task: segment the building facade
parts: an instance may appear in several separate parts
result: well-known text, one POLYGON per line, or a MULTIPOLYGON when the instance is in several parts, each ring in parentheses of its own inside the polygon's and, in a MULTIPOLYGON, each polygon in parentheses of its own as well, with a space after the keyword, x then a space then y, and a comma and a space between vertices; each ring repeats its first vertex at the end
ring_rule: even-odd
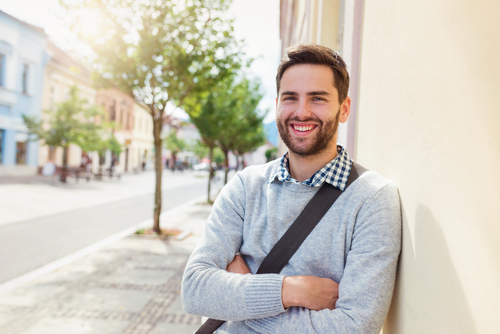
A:
MULTIPOLYGON (((115 170, 119 172, 128 172, 132 170, 131 161, 131 154, 132 134, 134 127, 134 105, 136 103, 132 97, 115 88, 102 89, 97 92, 96 99, 96 104, 104 109, 105 113, 106 121, 114 123, 115 127, 113 131, 114 136, 122 147, 122 152, 118 157, 108 151, 105 156, 104 164, 108 169, 114 162, 115 170)), ((98 160, 97 153, 92 160, 98 160)))
POLYGON ((496 1, 383 1, 281 1, 281 36, 285 47, 296 42, 317 42, 335 47, 323 39, 323 31, 328 30, 337 36, 335 44, 348 65, 351 77, 350 95, 352 99, 351 117, 344 136, 349 152, 359 163, 394 181, 398 187, 402 204, 403 244, 393 301, 383 329, 384 334, 457 333, 498 333, 500 304, 500 246, 497 240, 500 230, 498 204, 500 200, 500 111, 500 67, 498 63, 500 48, 498 41, 500 2, 496 1), (315 10, 315 3, 336 7, 338 12, 325 21, 325 14, 315 10), (314 38, 314 26, 322 31, 320 38, 314 38))
POLYGON ((42 85, 45 65, 49 57, 45 50, 47 37, 42 29, 18 20, 0 10, 0 175, 27 175, 36 173, 38 162, 38 142, 29 140, 27 130, 22 119, 22 115, 41 117, 42 103, 42 85))
POLYGON ((132 138, 130 146, 130 169, 134 171, 150 169, 154 166, 154 150, 153 121, 150 113, 147 107, 135 100, 133 107, 133 114, 134 118, 132 134, 132 138))
MULTIPOLYGON (((63 102, 67 99, 69 90, 73 85, 77 85, 80 98, 86 99, 90 105, 94 104, 96 99, 96 92, 92 87, 92 83, 89 69, 85 66, 77 61, 66 52, 62 50, 50 41, 47 41, 47 46, 46 51, 50 57, 45 69, 42 99, 42 120, 48 120, 49 116, 47 111, 56 109, 59 103, 63 102)), ((38 165, 41 166, 48 161, 52 161, 58 166, 62 166, 62 160, 63 152, 62 148, 55 148, 40 144, 38 160, 38 165)), ((79 146, 72 144, 69 148, 67 154, 68 167, 77 167, 81 165, 82 160, 82 156, 87 155, 79 146)))

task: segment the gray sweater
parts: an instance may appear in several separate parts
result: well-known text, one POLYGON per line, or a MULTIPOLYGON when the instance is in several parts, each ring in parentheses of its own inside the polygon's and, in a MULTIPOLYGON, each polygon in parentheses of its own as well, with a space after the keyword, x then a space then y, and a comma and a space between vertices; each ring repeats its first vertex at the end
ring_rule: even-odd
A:
POLYGON ((367 172, 348 187, 307 238, 280 274, 254 275, 264 258, 297 217, 319 188, 275 180, 269 184, 269 177, 275 173, 279 165, 279 159, 267 164, 249 167, 235 175, 219 194, 208 219, 205 232, 187 263, 182 284, 182 299, 185 310, 190 313, 228 321, 216 333, 378 333, 382 326, 391 301, 395 280, 396 267, 401 245, 401 216, 398 192, 394 184, 372 171, 367 172), (281 297, 282 283, 284 276, 309 275, 329 278, 339 283, 339 297, 334 310, 315 311, 300 307, 283 308, 281 297), (239 250, 253 274, 244 275, 226 272, 225 269, 239 250))

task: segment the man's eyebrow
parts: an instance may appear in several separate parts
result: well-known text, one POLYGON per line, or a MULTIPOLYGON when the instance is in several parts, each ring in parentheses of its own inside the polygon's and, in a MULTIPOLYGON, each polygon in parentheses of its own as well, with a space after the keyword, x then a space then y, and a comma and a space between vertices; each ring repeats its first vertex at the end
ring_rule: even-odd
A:
MULTIPOLYGON (((331 96, 331 94, 329 92, 325 91, 311 91, 313 92, 309 92, 306 94, 310 96, 317 95, 323 95, 331 96)), ((280 94, 283 95, 288 95, 295 96, 299 94, 296 92, 290 91, 286 91, 280 94)))
POLYGON ((331 94, 329 92, 325 91, 312 91, 314 92, 309 92, 306 94, 310 96, 315 95, 325 95, 330 96, 331 94))

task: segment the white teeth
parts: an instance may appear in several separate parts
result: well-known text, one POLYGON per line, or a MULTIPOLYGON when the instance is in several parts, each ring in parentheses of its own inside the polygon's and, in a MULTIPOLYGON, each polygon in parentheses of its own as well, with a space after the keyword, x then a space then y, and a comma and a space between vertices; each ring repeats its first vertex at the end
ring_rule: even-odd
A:
POLYGON ((314 127, 312 126, 295 126, 294 124, 294 129, 301 132, 308 131, 312 129, 314 127))

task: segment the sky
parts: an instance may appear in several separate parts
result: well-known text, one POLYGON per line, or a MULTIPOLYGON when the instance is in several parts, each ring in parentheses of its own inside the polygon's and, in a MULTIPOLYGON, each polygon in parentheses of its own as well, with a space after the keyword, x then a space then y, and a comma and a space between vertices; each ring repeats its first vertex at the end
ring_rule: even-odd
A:
MULTIPOLYGON (((279 0, 234 0, 228 14, 234 19, 234 31, 237 39, 244 39, 246 46, 245 51, 248 56, 257 59, 252 63, 251 73, 261 79, 262 89, 265 94, 259 106, 260 110, 269 110, 264 123, 274 120, 275 114, 275 100, 276 96, 275 77, 280 58, 279 19, 279 0)), ((74 36, 69 32, 61 17, 63 12, 60 7, 59 0, 0 0, 0 10, 5 12, 19 19, 43 28, 53 42, 64 50, 71 50, 75 48, 73 40, 74 36)), ((182 112, 177 115, 182 116, 182 112)))

